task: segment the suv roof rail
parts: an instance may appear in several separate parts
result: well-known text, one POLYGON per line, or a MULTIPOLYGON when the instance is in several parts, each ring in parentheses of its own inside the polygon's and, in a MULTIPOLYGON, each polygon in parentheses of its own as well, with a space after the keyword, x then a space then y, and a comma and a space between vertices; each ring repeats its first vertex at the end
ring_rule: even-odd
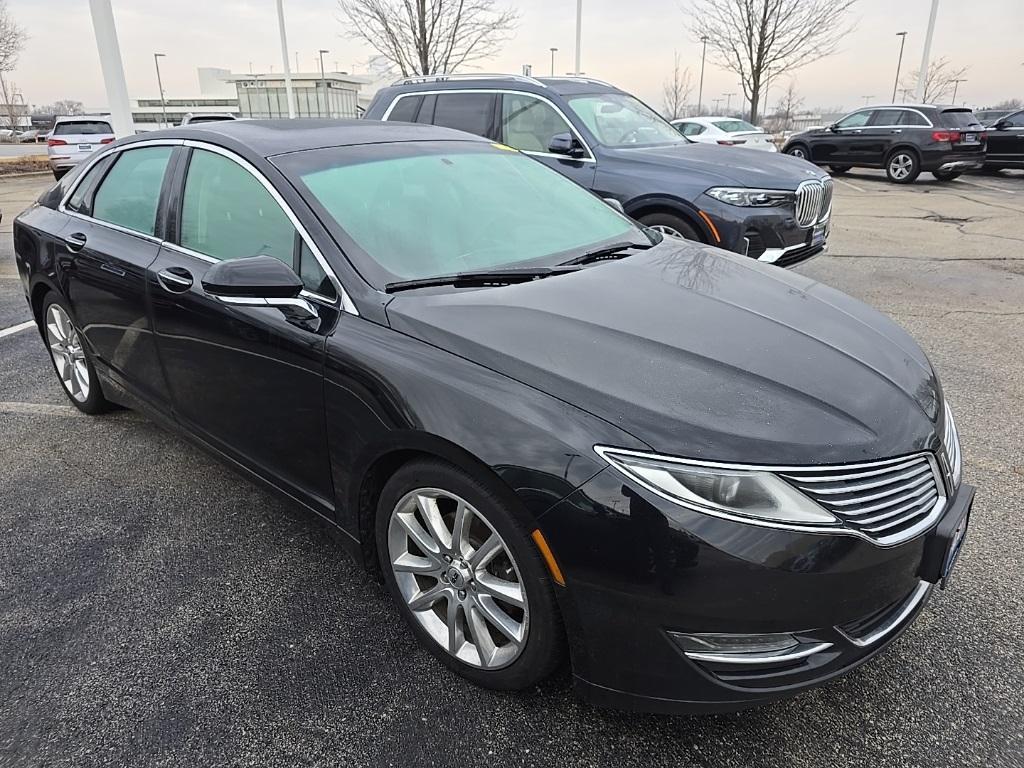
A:
POLYGON ((591 77, 578 75, 565 75, 542 78, 548 80, 569 80, 592 83, 615 88, 615 86, 605 81, 591 77))
POLYGON ((498 73, 470 73, 465 74, 439 74, 422 76, 418 75, 401 78, 392 83, 393 86, 440 82, 455 80, 510 80, 529 83, 541 87, 546 87, 542 82, 530 76, 498 73))

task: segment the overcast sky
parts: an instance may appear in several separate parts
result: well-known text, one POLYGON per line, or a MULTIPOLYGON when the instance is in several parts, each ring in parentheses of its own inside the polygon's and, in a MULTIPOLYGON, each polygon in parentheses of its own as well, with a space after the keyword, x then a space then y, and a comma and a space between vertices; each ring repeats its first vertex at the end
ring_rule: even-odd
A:
MULTIPOLYGON (((167 53, 161 64, 167 97, 197 95, 196 67, 217 66, 246 73, 251 63, 257 71, 282 70, 274 0, 112 0, 131 98, 157 95, 152 52, 167 53)), ((701 47, 693 41, 681 0, 584 0, 582 67, 586 73, 611 82, 662 108, 661 89, 677 50, 697 81, 701 47)), ((896 31, 908 30, 903 72, 918 68, 931 0, 859 0, 851 19, 857 25, 837 54, 792 73, 807 107, 856 107, 867 97, 882 103, 891 96, 899 44, 896 31)), ((95 108, 106 104, 87 0, 8 0, 9 11, 31 35, 13 78, 31 105, 71 97, 95 108)), ((981 107, 1011 97, 1024 98, 1024 0, 941 0, 932 57, 946 56, 957 66, 970 66, 957 99, 981 107)), ((571 71, 575 32, 575 1, 566 0, 498 0, 519 9, 522 18, 516 33, 498 57, 481 65, 484 71, 519 72, 523 63, 532 64, 536 75, 550 70, 550 47, 557 47, 556 72, 571 71)), ((328 48, 327 67, 363 72, 372 51, 348 36, 334 0, 284 0, 289 41, 304 70, 314 70, 318 48, 328 48)), ((705 104, 729 91, 740 92, 736 77, 709 61, 705 76, 705 104)), ((785 81, 767 97, 773 106, 785 81)))

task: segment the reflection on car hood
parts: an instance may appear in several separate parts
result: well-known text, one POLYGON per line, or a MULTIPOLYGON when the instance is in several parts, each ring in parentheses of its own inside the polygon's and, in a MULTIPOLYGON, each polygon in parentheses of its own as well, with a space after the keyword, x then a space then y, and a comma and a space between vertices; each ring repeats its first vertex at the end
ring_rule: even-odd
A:
POLYGON ((779 153, 744 153, 737 156, 735 148, 704 143, 694 143, 632 148, 606 149, 605 152, 623 161, 673 167, 706 178, 709 186, 717 184, 779 189, 795 189, 800 182, 813 178, 822 178, 826 173, 807 161, 779 153))
MULTIPOLYGON (((505 287, 397 295, 386 311, 394 328, 528 384, 613 423, 661 453, 714 460, 778 464, 832 463, 882 458, 931 447, 941 394, 929 361, 911 337, 881 313, 816 281, 704 246, 667 239, 662 245, 618 261, 595 264, 576 273, 505 287)), ((500 430, 497 424, 479 427, 500 430)))

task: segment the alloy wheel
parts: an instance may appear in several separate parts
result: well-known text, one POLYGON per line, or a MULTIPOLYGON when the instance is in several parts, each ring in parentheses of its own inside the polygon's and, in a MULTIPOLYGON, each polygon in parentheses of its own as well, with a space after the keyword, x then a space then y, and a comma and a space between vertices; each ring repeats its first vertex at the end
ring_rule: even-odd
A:
POLYGON ((61 382, 71 397, 78 402, 83 403, 88 399, 91 387, 90 374, 79 334, 66 312, 57 304, 51 304, 47 310, 45 321, 45 330, 50 353, 61 382))
POLYGON ((910 174, 913 168, 914 162, 913 158, 904 153, 896 154, 890 161, 889 166, 889 171, 892 177, 897 180, 901 180, 907 178, 910 174))
POLYGON ((676 229, 670 226, 662 224, 658 224, 650 227, 650 228, 666 236, 670 236, 679 239, 685 239, 685 237, 676 229))
POLYGON ((529 605, 518 567, 505 541, 482 513, 456 494, 435 488, 421 488, 407 493, 396 505, 389 520, 387 537, 390 563, 399 591, 413 615, 429 636, 451 655, 469 665, 491 670, 509 666, 525 648, 529 626, 529 605))
POLYGON ((798 147, 793 147, 789 152, 790 155, 802 159, 806 159, 806 154, 802 148, 798 147))

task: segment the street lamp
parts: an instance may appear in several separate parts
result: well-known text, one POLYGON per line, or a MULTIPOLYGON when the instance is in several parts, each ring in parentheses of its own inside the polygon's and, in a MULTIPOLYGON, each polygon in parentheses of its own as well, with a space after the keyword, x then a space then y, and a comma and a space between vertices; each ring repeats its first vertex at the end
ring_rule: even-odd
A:
POLYGON ((577 0, 576 31, 575 62, 575 75, 578 76, 581 74, 581 35, 582 13, 582 0, 577 0))
POLYGON ((930 53, 938 8, 939 0, 932 0, 921 64, 918 76, 916 99, 919 104, 925 102, 925 95, 929 66, 930 53))
POLYGON ((873 95, 866 95, 861 97, 865 99, 865 106, 867 106, 872 98, 874 98, 873 95))
POLYGON ((294 119, 296 115, 294 92, 293 90, 290 69, 283 6, 283 0, 277 0, 277 9, 282 60, 286 92, 286 96, 288 104, 289 119, 294 119))
POLYGON ((699 88, 697 110, 699 114, 702 110, 702 98, 704 74, 707 42, 709 38, 703 35, 700 39, 703 45, 702 52, 699 88))
MULTIPOLYGON (((321 82, 324 92, 325 102, 327 102, 327 91, 323 59, 324 54, 330 52, 325 49, 318 49, 321 75, 321 82)), ((330 117, 329 111, 329 103, 328 106, 328 115, 326 116, 330 117)), ((320 107, 319 98, 318 99, 318 108, 320 107)), ((321 113, 324 110, 320 109, 321 113)))
POLYGON ((965 79, 954 79, 953 81, 954 85, 954 89, 952 98, 951 103, 955 105, 957 92, 959 83, 968 81, 965 79))
POLYGON ((554 55, 559 49, 555 47, 550 47, 551 59, 551 69, 550 67, 551 76, 554 77, 555 66, 554 61, 554 55))
POLYGON ((893 90, 892 103, 895 103, 901 67, 902 59, 907 31, 895 33, 896 35, 901 37, 900 49, 893 90))
POLYGON ((726 113, 728 114, 730 108, 732 95, 733 96, 737 94, 734 92, 731 92, 723 94, 726 98, 726 113))
POLYGON ((162 113, 163 127, 169 127, 167 122, 166 107, 164 93, 159 65, 159 58, 165 57, 165 54, 159 53, 153 53, 156 72, 162 113))
POLYGON ((713 99, 714 103, 714 113, 717 114, 719 110, 719 106, 722 100, 721 98, 713 99))

